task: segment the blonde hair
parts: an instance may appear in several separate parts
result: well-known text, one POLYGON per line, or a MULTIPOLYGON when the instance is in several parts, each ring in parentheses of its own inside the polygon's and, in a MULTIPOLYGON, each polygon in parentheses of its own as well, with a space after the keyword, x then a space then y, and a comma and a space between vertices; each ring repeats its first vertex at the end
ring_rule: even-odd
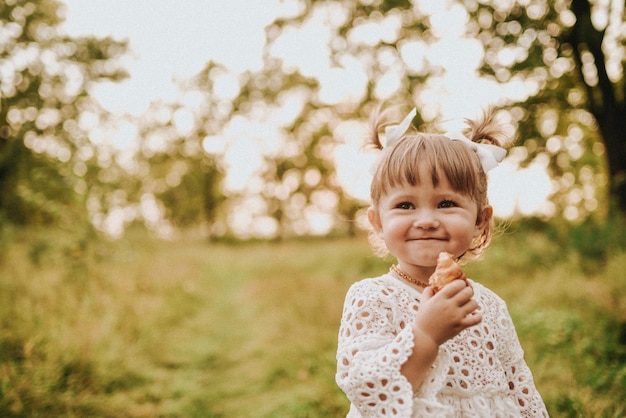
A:
MULTIPOLYGON (((484 208, 489 205, 487 194, 487 176, 476 153, 461 141, 453 141, 444 135, 415 132, 408 132, 389 148, 383 148, 380 136, 381 130, 388 124, 384 113, 376 116, 373 122, 373 133, 369 139, 369 146, 383 150, 376 167, 370 189, 371 205, 377 210, 381 199, 391 188, 408 184, 414 186, 428 179, 420 179, 418 167, 426 166, 430 175, 430 180, 434 186, 438 185, 442 178, 446 179, 454 190, 470 197, 476 202, 480 217, 484 208)), ((495 121, 495 109, 489 108, 476 120, 465 119, 467 127, 462 133, 473 142, 500 145, 507 138, 502 126, 495 121)), ((466 259, 477 259, 489 244, 493 235, 493 221, 489 221, 485 227, 483 232, 461 258, 466 259)), ((374 234, 370 234, 370 240, 378 255, 384 256, 388 253, 383 243, 381 248, 380 238, 374 234)))

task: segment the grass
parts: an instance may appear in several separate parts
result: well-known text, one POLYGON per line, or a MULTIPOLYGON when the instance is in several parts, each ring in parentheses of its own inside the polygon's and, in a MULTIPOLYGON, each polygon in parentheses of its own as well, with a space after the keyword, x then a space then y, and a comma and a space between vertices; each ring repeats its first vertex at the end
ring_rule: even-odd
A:
MULTIPOLYGON (((0 417, 344 417, 349 404, 334 383, 336 337, 345 292, 353 281, 387 271, 389 263, 372 256, 365 238, 237 244, 213 243, 191 238, 170 242, 152 240, 138 232, 113 243, 94 236, 79 236, 67 231, 17 231, 0 245, 0 417)), ((589 257, 537 231, 520 231, 497 238, 482 262, 466 265, 467 274, 492 288, 508 302, 537 384, 553 417, 620 417, 626 414, 626 252, 617 249, 606 253, 593 271, 589 257)))

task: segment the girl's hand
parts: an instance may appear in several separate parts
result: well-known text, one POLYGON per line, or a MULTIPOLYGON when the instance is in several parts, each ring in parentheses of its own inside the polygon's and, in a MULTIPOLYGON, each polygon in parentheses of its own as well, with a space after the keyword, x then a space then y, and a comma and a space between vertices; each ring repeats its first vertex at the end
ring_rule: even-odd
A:
POLYGON ((401 367, 401 372, 413 386, 414 390, 420 387, 436 358, 439 346, 465 329, 481 322, 482 316, 479 311, 479 305, 473 298, 474 293, 472 287, 463 280, 454 280, 434 295, 432 288, 428 287, 422 292, 423 298, 416 315, 413 330, 414 345, 412 354, 401 367))
POLYGON ((482 322, 482 317, 478 303, 473 299, 474 293, 473 288, 463 280, 454 280, 440 290, 437 294, 433 295, 432 288, 428 287, 423 292, 424 298, 416 315, 414 326, 415 333, 426 337, 436 344, 440 345, 458 334, 463 330, 482 322))

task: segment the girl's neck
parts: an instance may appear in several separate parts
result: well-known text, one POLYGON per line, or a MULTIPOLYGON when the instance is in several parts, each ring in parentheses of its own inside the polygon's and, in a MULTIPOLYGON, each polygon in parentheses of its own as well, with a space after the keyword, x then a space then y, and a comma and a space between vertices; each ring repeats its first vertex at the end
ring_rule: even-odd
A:
POLYGON ((398 276, 406 282, 421 290, 428 286, 428 281, 434 270, 434 268, 415 268, 407 269, 402 263, 398 263, 398 265, 391 266, 391 270, 398 276))
POLYGON ((428 282, 429 277, 433 274, 436 266, 423 266, 411 264, 408 264, 400 260, 398 260, 397 264, 400 269, 413 278, 421 281, 428 282))

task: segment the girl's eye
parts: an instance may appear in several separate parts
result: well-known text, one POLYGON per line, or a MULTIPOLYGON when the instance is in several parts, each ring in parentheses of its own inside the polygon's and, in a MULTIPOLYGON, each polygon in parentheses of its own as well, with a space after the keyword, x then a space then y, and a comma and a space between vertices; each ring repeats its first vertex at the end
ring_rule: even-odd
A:
POLYGON ((439 208, 451 208, 456 206, 456 205, 453 201, 449 200, 443 200, 443 201, 439 203, 439 208))
POLYGON ((398 209, 409 210, 413 208, 414 207, 412 203, 408 202, 402 202, 397 205, 397 207, 398 209))

